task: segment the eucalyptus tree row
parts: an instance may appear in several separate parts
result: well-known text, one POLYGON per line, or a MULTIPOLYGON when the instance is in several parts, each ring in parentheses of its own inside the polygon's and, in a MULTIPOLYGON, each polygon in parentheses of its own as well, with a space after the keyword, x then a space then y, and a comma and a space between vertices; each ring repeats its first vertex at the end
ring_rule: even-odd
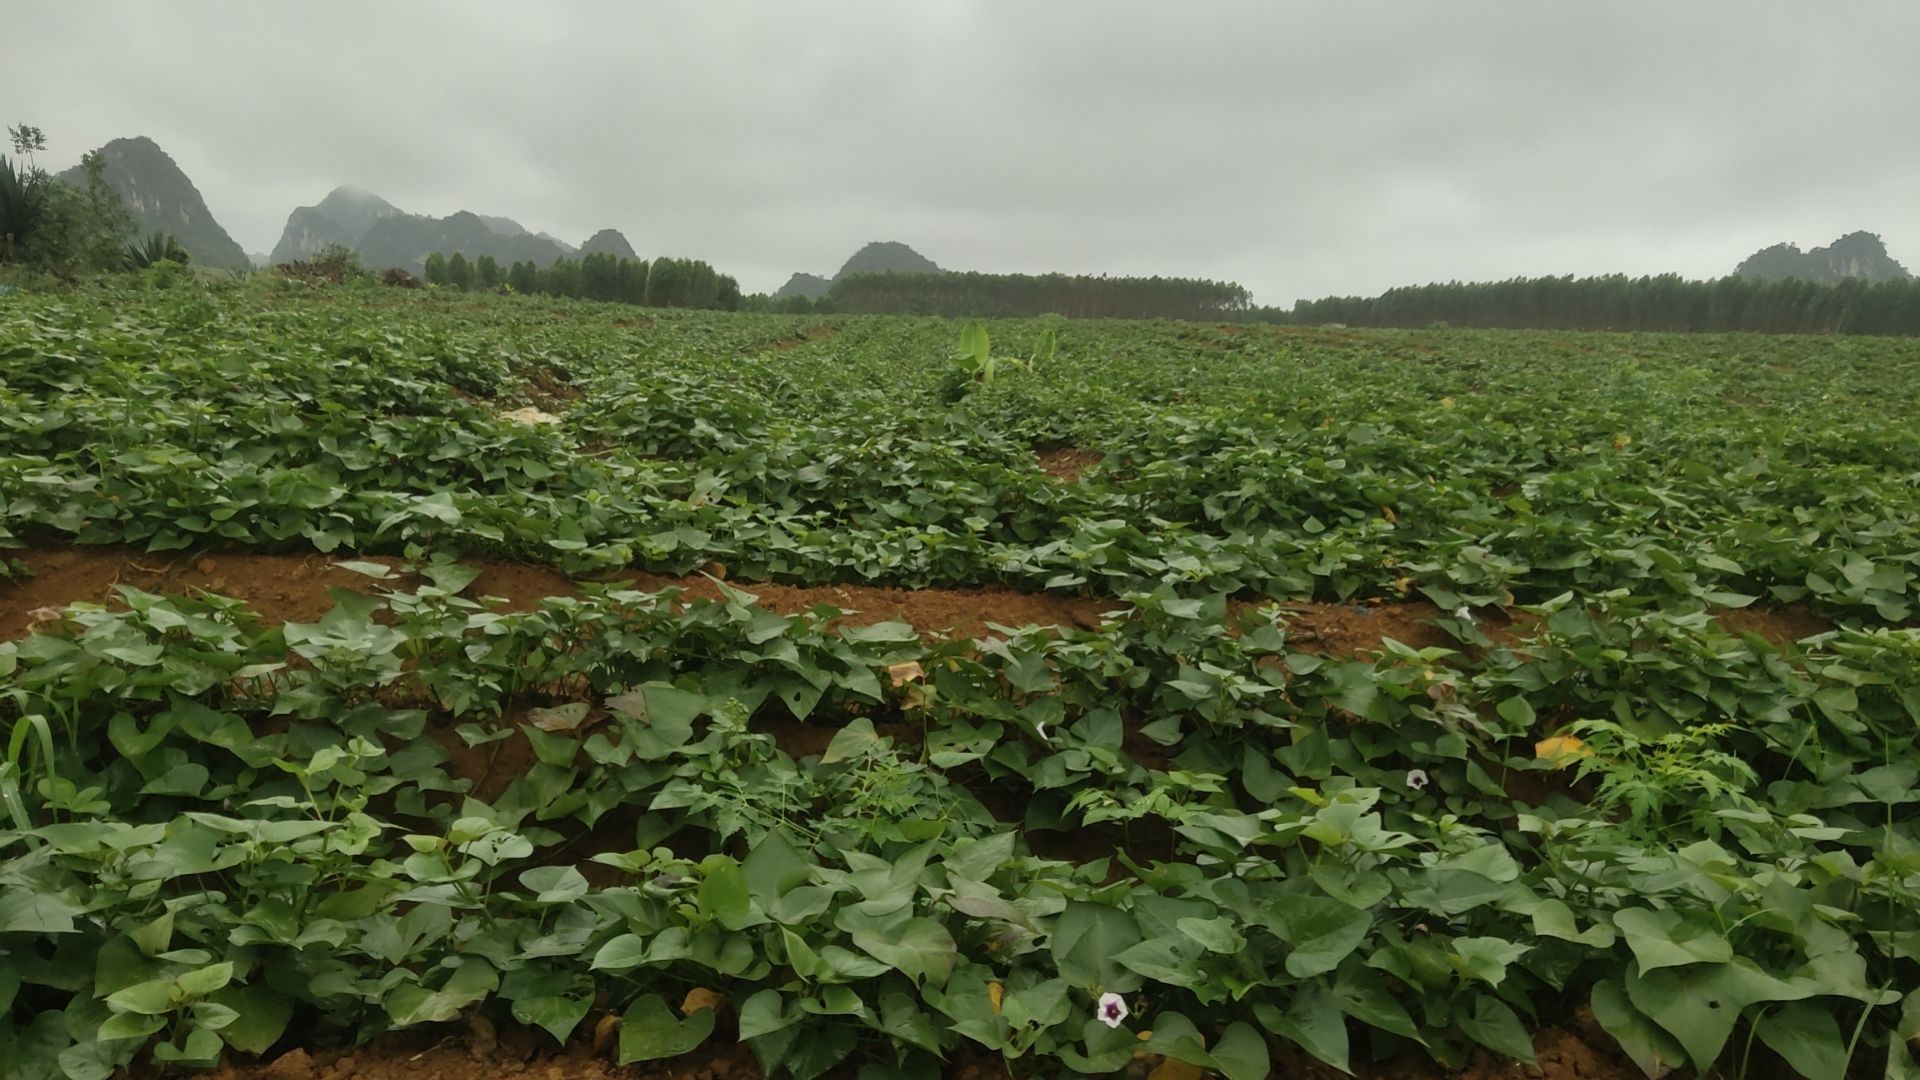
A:
POLYGON ((1768 281, 1739 276, 1699 282, 1670 274, 1635 278, 1625 276, 1517 278, 1489 283, 1441 283, 1392 289, 1375 297, 1334 297, 1297 303, 1291 313, 1272 312, 1275 321, 1374 327, 1423 327, 1438 323, 1459 327, 1540 329, 1920 335, 1920 280, 1869 282, 1855 278, 1833 285, 1793 278, 1768 281))
POLYGON ((459 289, 492 291, 504 285, 521 294, 538 294, 649 306, 732 310, 739 305, 740 291, 736 278, 720 273, 703 260, 662 257, 652 260, 626 258, 605 252, 590 253, 579 259, 562 258, 543 268, 524 260, 502 268, 490 254, 469 261, 463 253, 435 253, 425 259, 425 278, 431 284, 459 289))
POLYGON ((1251 293, 1236 283, 1173 277, 1125 277, 1053 274, 1039 275, 968 272, 916 273, 853 273, 836 281, 824 301, 833 311, 851 313, 999 317, 1026 317, 1051 313, 1071 317, 1220 319, 1239 317, 1251 309, 1251 293))

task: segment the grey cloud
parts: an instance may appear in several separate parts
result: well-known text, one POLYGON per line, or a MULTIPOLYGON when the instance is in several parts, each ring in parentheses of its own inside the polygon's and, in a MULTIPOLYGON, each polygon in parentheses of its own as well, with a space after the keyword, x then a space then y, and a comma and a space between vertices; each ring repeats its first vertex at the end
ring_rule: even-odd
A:
POLYGON ((829 271, 866 239, 900 239, 957 268, 1188 274, 1241 280, 1265 303, 1438 279, 1607 270, 1718 275, 1759 246, 1786 238, 1812 245, 1859 227, 1879 231, 1908 266, 1920 264, 1920 69, 1908 55, 1920 35, 1920 8, 1904 0, 1825 5, 1748 0, 1540 3, 1521 0, 1374 0, 1368 3, 880 0, 810 4, 253 3, 14 0, 0 99, 13 116, 48 129, 59 167, 115 135, 150 134, 182 164, 224 224, 250 250, 269 250, 289 210, 351 181, 414 211, 502 213, 577 242, 603 225, 621 228, 642 252, 704 256, 755 290, 775 288, 791 270, 829 271))

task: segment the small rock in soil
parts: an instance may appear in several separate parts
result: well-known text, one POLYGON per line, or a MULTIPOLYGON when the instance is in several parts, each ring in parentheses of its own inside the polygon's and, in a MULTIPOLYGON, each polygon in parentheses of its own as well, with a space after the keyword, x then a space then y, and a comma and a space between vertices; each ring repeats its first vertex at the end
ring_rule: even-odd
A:
POLYGON ((313 1066, 309 1055, 305 1049, 294 1049, 281 1056, 268 1066, 264 1074, 264 1080, 309 1080, 313 1075, 313 1066))

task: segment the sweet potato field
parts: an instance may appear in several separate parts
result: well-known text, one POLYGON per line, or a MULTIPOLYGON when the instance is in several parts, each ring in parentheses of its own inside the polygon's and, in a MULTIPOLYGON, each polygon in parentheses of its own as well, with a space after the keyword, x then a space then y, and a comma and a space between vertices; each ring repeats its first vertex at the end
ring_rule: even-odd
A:
POLYGON ((1173 323, 748 316, 257 281, 0 299, 0 1079, 223 1076, 448 1076, 1191 1076, 1920 1077, 1920 343, 1885 339, 1306 329, 1173 323))

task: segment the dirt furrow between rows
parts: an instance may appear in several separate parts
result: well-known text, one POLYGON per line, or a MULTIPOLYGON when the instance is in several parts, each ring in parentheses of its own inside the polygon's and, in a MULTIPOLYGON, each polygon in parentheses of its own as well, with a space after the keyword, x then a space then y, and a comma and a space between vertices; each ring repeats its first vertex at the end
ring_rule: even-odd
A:
MULTIPOLYGON (((330 588, 373 594, 423 584, 421 579, 399 575, 382 581, 339 564, 347 559, 317 554, 271 554, 237 551, 206 554, 152 554, 125 547, 64 546, 6 553, 28 571, 24 576, 0 581, 0 640, 19 639, 64 606, 78 602, 118 604, 120 584, 162 594, 187 595, 202 591, 241 600, 266 623, 315 622, 333 606, 330 588)), ((756 596, 760 605, 779 614, 798 614, 825 604, 849 613, 838 622, 856 626, 894 620, 906 621, 928 638, 969 638, 991 633, 991 625, 1098 628, 1106 613, 1129 609, 1125 601, 1058 592, 1028 592, 992 587, 903 588, 854 584, 798 585, 728 582, 756 596)), ((1432 622, 1443 613, 1426 601, 1383 603, 1326 603, 1283 601, 1290 645, 1305 651, 1349 656, 1378 650, 1385 637, 1416 647, 1451 646, 1454 640, 1432 622)), ((547 597, 583 595, 578 582, 550 566, 471 558, 463 562, 480 573, 463 595, 496 598, 504 611, 530 611, 547 597)), ((1802 608, 1720 611, 1719 618, 1728 630, 1753 632, 1778 644, 1827 630, 1826 620, 1802 608)), ((722 588, 707 575, 675 576, 630 572, 615 579, 642 590, 682 589, 688 598, 719 599, 722 588)), ((402 560, 376 556, 357 560, 398 569, 402 560)), ((1492 612, 1495 623, 1504 623, 1507 616, 1492 612)))

